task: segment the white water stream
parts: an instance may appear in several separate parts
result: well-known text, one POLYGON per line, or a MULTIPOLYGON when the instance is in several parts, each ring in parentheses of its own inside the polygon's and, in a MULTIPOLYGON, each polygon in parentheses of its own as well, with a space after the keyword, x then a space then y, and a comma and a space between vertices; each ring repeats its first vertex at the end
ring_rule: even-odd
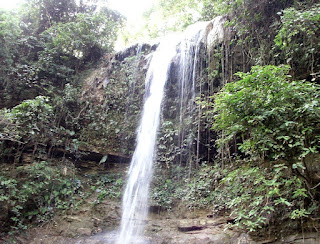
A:
POLYGON ((128 174, 129 177, 124 194, 122 206, 122 216, 120 228, 120 234, 116 243, 120 244, 139 243, 144 241, 140 240, 144 229, 144 225, 147 218, 148 210, 148 197, 149 187, 153 173, 153 164, 156 136, 159 125, 161 105, 163 94, 164 86, 167 80, 168 73, 172 58, 176 55, 176 50, 177 42, 175 38, 167 38, 162 42, 154 53, 147 73, 146 83, 150 90, 148 91, 144 106, 140 125, 138 131, 137 144, 130 166, 128 174))
MULTIPOLYGON (((191 165, 199 159, 192 157, 194 150, 192 149, 195 137, 196 137, 192 118, 197 114, 195 99, 197 91, 196 90, 196 80, 199 72, 200 54, 200 49, 202 44, 206 43, 207 28, 210 22, 198 22, 186 28, 182 39, 180 45, 179 71, 178 75, 179 83, 179 97, 180 101, 179 116, 179 137, 178 146, 180 149, 180 166, 183 162, 189 164, 189 176, 191 173, 191 165)), ((198 151, 198 144, 197 149, 198 151)))

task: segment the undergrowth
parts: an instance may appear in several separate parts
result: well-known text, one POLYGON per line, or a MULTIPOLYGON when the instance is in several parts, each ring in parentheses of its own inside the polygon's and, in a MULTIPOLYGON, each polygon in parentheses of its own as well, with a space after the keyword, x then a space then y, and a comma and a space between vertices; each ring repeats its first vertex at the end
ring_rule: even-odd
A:
POLYGON ((14 167, 11 165, 6 166, 0 173, 0 226, 3 234, 7 233, 12 236, 22 231, 27 230, 30 226, 48 223, 55 215, 60 214, 64 215, 70 213, 71 210, 78 210, 83 203, 87 202, 90 196, 93 196, 92 208, 106 199, 120 199, 123 185, 123 174, 115 173, 93 174, 79 175, 73 166, 58 166, 56 163, 47 161, 36 161, 30 164, 14 167))
POLYGON ((184 206, 191 210, 196 209, 206 209, 216 215, 227 215, 234 219, 234 226, 253 232, 265 227, 281 223, 282 221, 295 220, 302 221, 310 217, 316 217, 319 213, 319 202, 312 197, 315 191, 308 191, 304 181, 291 173, 290 167, 283 161, 278 161, 273 163, 272 167, 254 162, 248 162, 243 160, 239 160, 233 165, 223 169, 218 165, 215 166, 203 164, 200 170, 194 173, 193 177, 187 178, 187 173, 180 179, 175 178, 176 174, 175 169, 167 173, 166 177, 161 176, 155 177, 152 193, 152 199, 154 203, 168 210, 174 210, 174 208, 184 206))
POLYGON ((59 210, 64 211, 77 206, 76 196, 79 192, 81 187, 81 182, 75 177, 70 177, 63 173, 63 169, 59 169, 51 165, 45 161, 35 162, 29 165, 20 166, 13 170, 3 170, 0 174, 0 208, 2 213, 1 226, 4 231, 9 231, 10 235, 27 228, 30 223, 43 223, 49 220, 59 210), (11 172, 15 172, 13 176, 11 172))

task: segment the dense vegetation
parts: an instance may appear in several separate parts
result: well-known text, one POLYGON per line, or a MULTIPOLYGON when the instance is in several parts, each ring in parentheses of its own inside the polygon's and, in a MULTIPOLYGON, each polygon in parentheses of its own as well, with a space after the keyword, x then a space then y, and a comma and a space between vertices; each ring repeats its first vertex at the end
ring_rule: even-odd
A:
MULTIPOLYGON (((208 208, 215 214, 230 214, 238 227, 254 232, 263 227, 271 229, 278 224, 293 221, 296 229, 303 229, 303 223, 319 217, 320 89, 319 85, 320 57, 320 39, 319 34, 320 6, 318 1, 286 0, 230 0, 172 1, 160 0, 144 15, 149 24, 134 36, 124 34, 129 41, 145 35, 151 38, 182 29, 199 20, 209 20, 218 15, 226 15, 227 26, 231 31, 231 39, 204 56, 203 73, 198 82, 200 115, 190 119, 188 126, 192 125, 202 130, 202 150, 194 152, 196 140, 190 137, 183 142, 192 162, 187 164, 181 161, 181 155, 187 153, 176 145, 178 134, 177 126, 163 115, 158 144, 157 167, 152 196, 153 202, 166 209, 171 210, 181 203, 188 208, 208 208), (160 17, 165 20, 159 24, 155 21, 160 17), (220 84, 212 90, 214 84, 220 84)), ((9 12, 0 10, 0 162, 3 168, 0 173, 0 227, 12 234, 27 227, 30 223, 41 223, 48 220, 58 211, 65 211, 78 207, 88 194, 98 192, 96 205, 107 197, 119 198, 123 181, 121 175, 113 174, 82 179, 76 176, 73 161, 77 161, 84 153, 80 148, 100 148, 129 156, 134 146, 135 130, 144 91, 143 73, 135 77, 138 69, 143 69, 137 54, 110 65, 112 70, 104 84, 106 88, 101 100, 85 101, 80 99, 84 77, 104 56, 111 56, 118 31, 124 24, 123 18, 116 12, 105 7, 100 8, 91 1, 49 0, 27 0, 23 10, 9 12), (90 190, 85 194, 86 182, 90 190)), ((175 114, 174 108, 170 108, 167 114, 175 114)), ((100 165, 107 160, 106 156, 101 159, 100 165)))
MULTIPOLYGON (((278 231, 291 221, 291 231, 307 229, 308 221, 316 220, 319 213, 319 139, 319 67, 319 41, 318 36, 319 6, 316 1, 204 1, 200 19, 209 20, 220 13, 228 17, 228 26, 232 31, 232 40, 212 52, 205 60, 207 72, 198 83, 198 90, 202 92, 198 104, 202 107, 201 136, 204 149, 200 158, 200 168, 195 146, 190 157, 194 159, 192 165, 186 165, 193 168, 193 173, 190 177, 190 170, 181 167, 181 162, 177 162, 176 155, 180 152, 173 146, 177 136, 177 130, 170 121, 166 121, 161 130, 158 161, 159 176, 155 180, 155 186, 152 197, 154 201, 165 208, 171 209, 181 201, 190 208, 209 208, 216 214, 227 213, 234 218, 235 223, 238 227, 254 232, 261 228, 278 231), (212 83, 220 84, 221 92, 210 88, 212 83)), ((192 1, 184 1, 185 5, 174 6, 171 1, 166 7, 170 5, 170 11, 185 12, 184 8, 190 8, 192 1)), ((181 28, 181 21, 177 21, 177 29, 181 28)), ((187 15, 184 23, 190 23, 187 15)), ((195 119, 190 123, 197 124, 195 119)), ((193 146, 198 142, 194 139, 193 146)))
MULTIPOLYGON (((193 176, 188 178, 187 170, 173 165, 166 166, 166 173, 173 176, 168 178, 161 176, 155 180, 160 187, 155 187, 152 196, 154 201, 165 208, 170 209, 176 205, 179 198, 190 208, 201 208, 210 206, 214 214, 229 213, 235 219, 235 223, 238 227, 253 231, 263 227, 280 225, 291 219, 303 222, 316 217, 319 213, 319 180, 317 174, 319 170, 319 152, 320 138, 319 134, 320 108, 319 85, 305 81, 293 81, 292 77, 288 75, 289 66, 270 66, 254 66, 250 73, 237 73, 239 80, 225 85, 219 92, 212 96, 213 100, 209 103, 205 101, 199 102, 205 111, 204 117, 209 119, 212 124, 212 128, 217 134, 216 142, 218 149, 218 154, 213 162, 201 164, 200 170, 195 170, 193 176)), ((294 222, 295 228, 305 228, 298 222, 294 222)), ((167 133, 167 138, 170 139, 171 134, 167 133)), ((163 160, 164 154, 159 160, 163 160)))
MULTIPOLYGON (((81 197, 79 190, 81 183, 73 174, 60 173, 70 166, 65 155, 71 154, 76 160, 80 153, 78 149, 80 141, 87 141, 80 136, 87 131, 81 132, 84 121, 81 113, 91 114, 91 110, 85 111, 89 106, 84 102, 80 101, 80 93, 82 84, 81 73, 96 64, 103 55, 113 52, 113 48, 117 35, 117 31, 123 22, 123 18, 116 12, 105 7, 99 7, 90 1, 82 1, 28 0, 21 9, 13 11, 0 10, 0 142, 1 154, 0 159, 3 169, 0 174, 0 189, 1 231, 26 229, 28 223, 39 222, 50 219, 57 209, 67 209, 75 206, 75 195, 81 197), (50 159, 57 153, 63 158, 58 164, 50 159)), ((86 114, 85 124, 92 124, 91 118, 86 114)))

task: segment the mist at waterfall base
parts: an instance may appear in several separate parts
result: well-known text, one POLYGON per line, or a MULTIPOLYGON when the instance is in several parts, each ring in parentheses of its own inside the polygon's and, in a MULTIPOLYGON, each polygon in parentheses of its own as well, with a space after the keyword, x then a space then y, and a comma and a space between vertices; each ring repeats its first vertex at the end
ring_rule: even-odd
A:
MULTIPOLYGON (((153 167, 156 149, 156 138, 160 122, 161 108, 165 87, 173 60, 179 60, 177 63, 179 67, 176 76, 178 80, 180 92, 178 98, 180 101, 177 109, 180 119, 178 119, 179 123, 183 123, 183 118, 182 113, 186 112, 186 107, 189 107, 187 113, 192 113, 196 111, 195 98, 195 90, 196 74, 200 45, 206 42, 208 32, 207 27, 213 22, 201 22, 191 26, 183 33, 172 35, 161 41, 157 49, 152 55, 145 82, 146 89, 145 100, 141 120, 137 132, 137 145, 134 152, 128 173, 127 183, 122 201, 122 216, 119 230, 107 233, 104 238, 107 243, 124 244, 153 243, 144 236, 145 227, 148 222, 148 198, 149 188, 153 175, 153 167), (193 104, 190 109, 190 104, 193 104)), ((186 135, 188 133, 181 128, 180 134, 186 135)), ((178 136, 182 139, 182 136, 178 136)))

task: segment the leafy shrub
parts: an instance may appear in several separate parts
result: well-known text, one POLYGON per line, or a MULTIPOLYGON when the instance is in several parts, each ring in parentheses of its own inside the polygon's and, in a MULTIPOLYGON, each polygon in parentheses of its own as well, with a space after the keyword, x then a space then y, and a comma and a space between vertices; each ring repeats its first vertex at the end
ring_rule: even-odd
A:
MULTIPOLYGON (((33 148, 33 155, 37 156, 42 153, 47 152, 48 155, 53 147, 63 147, 68 151, 79 157, 78 145, 80 144, 79 135, 75 133, 80 130, 80 118, 81 112, 75 115, 80 106, 80 102, 76 100, 78 90, 68 83, 66 85, 63 96, 55 96, 54 100, 44 96, 39 96, 34 99, 26 100, 11 109, 4 109, 0 110, 0 145, 2 144, 2 151, 4 152, 5 150, 15 152, 16 161, 19 160, 22 153, 33 148)), ((5 153, 0 158, 4 159, 5 153)))
POLYGON ((312 180, 308 176, 305 161, 307 155, 319 152, 320 132, 319 128, 320 114, 320 86, 309 82, 301 81, 291 81, 288 75, 289 66, 254 66, 250 73, 238 73, 240 80, 226 85, 215 97, 214 104, 214 117, 213 128, 219 132, 218 147, 230 147, 229 143, 236 141, 238 146, 234 150, 238 150, 250 161, 257 162, 254 164, 245 162, 236 168, 227 171, 220 187, 212 193, 214 206, 220 206, 216 199, 226 202, 225 208, 231 210, 238 226, 253 231, 269 224, 277 219, 298 219, 307 217, 317 209, 317 201, 313 199, 317 194, 317 189, 309 187, 312 180))
POLYGON ((10 85, 10 76, 16 72, 15 67, 13 67, 15 57, 18 55, 18 48, 19 44, 18 39, 19 35, 21 35, 21 30, 19 27, 19 20, 14 14, 3 12, 1 9, 0 14, 0 42, 1 46, 0 51, 0 90, 10 85))
MULTIPOLYGON (((19 161, 24 150, 33 149, 33 155, 40 153, 40 146, 43 148, 52 144, 53 138, 57 132, 55 125, 54 108, 51 104, 48 97, 43 96, 39 96, 34 99, 26 100, 11 109, 4 109, 0 110, 0 143, 3 152, 10 151, 15 154, 14 157, 14 162, 19 161)), ((5 157, 10 158, 10 153, 3 153, 0 158, 5 159, 5 157)))
POLYGON ((41 36, 43 43, 43 51, 39 52, 39 60, 37 64, 41 75, 46 74, 53 77, 57 80, 68 80, 68 77, 78 72, 85 62, 95 62, 106 52, 112 52, 114 43, 116 39, 117 30, 120 24, 116 20, 120 18, 116 13, 110 10, 104 9, 105 10, 95 13, 79 13, 75 16, 75 20, 70 22, 60 22, 53 25, 42 33, 41 36))
POLYGON ((27 100, 16 106, 11 110, 11 120, 15 125, 20 137, 22 141, 27 142, 31 140, 34 141, 41 138, 37 137, 45 137, 48 132, 47 130, 51 123, 53 116, 53 107, 49 103, 49 97, 39 96, 31 100, 27 100))
MULTIPOLYGON (((235 219, 235 223, 238 227, 254 231, 274 222, 280 222, 290 218, 293 219, 298 219, 306 217, 314 211, 314 202, 308 206, 305 205, 305 199, 309 197, 304 181, 300 179, 296 176, 292 176, 286 165, 282 163, 266 168, 252 164, 245 163, 234 170, 230 170, 226 176, 222 179, 219 190, 213 193, 214 196, 223 192, 225 208, 231 210, 231 214, 235 219)), ((216 202, 214 204, 222 204, 216 202)))
POLYGON ((188 178, 187 177, 187 172, 186 168, 177 166, 172 167, 172 165, 164 165, 161 161, 156 164, 156 173, 154 176, 153 183, 151 189, 151 198, 153 203, 165 209, 170 211, 174 207, 175 207, 177 202, 182 199, 184 193, 184 189, 186 185, 184 179, 188 178))
POLYGON ((47 144, 53 136, 54 112, 54 107, 49 102, 49 98, 44 96, 39 96, 34 99, 25 101, 11 109, 4 109, 0 110, 0 146, 2 143, 2 150, 8 149, 12 149, 16 146, 16 156, 16 160, 19 159, 21 152, 19 151, 32 146, 35 154, 38 144, 48 145, 47 144))
POLYGON ((228 214, 235 219, 235 225, 240 228, 253 232, 263 227, 270 226, 289 220, 293 220, 297 219, 302 220, 311 216, 316 216, 319 206, 319 202, 309 196, 315 195, 316 188, 309 190, 305 181, 298 176, 294 175, 284 161, 278 161, 270 166, 269 164, 259 165, 259 162, 251 162, 238 160, 235 166, 227 165, 223 171, 219 165, 213 166, 202 164, 200 169, 189 178, 187 177, 188 171, 181 168, 180 177, 177 178, 179 166, 165 175, 155 176, 151 197, 153 202, 165 209, 170 211, 178 206, 184 206, 190 209, 211 209, 216 215, 228 214))
POLYGON ((186 187, 183 191, 183 195, 182 199, 183 201, 189 209, 200 208, 206 208, 212 204, 213 198, 213 193, 217 186, 221 177, 221 171, 218 167, 214 166, 209 166, 203 163, 200 168, 193 176, 191 180, 185 180, 186 187))
POLYGON ((91 177, 91 181, 90 186, 91 184, 91 190, 97 192, 98 194, 97 199, 94 203, 94 205, 98 204, 107 198, 111 198, 120 199, 122 195, 123 186, 124 184, 123 175, 118 173, 109 173, 103 175, 95 176, 91 177))
POLYGON ((57 210, 66 210, 72 207, 74 207, 76 202, 75 197, 81 186, 81 182, 75 178, 73 179, 62 174, 61 170, 53 167, 48 163, 43 161, 24 166, 20 166, 14 171, 16 175, 10 175, 9 173, 1 172, 0 179, 0 205, 1 212, 5 212, 7 217, 6 222, 1 224, 5 230, 11 230, 13 234, 17 230, 26 229, 28 224, 31 222, 36 222, 40 223, 49 220, 57 210))
POLYGON ((152 190, 151 199, 152 197, 153 202, 165 209, 169 210, 173 207, 174 203, 176 186, 175 182, 171 182, 173 181, 170 179, 164 179, 159 185, 155 186, 152 190))
POLYGON ((221 146, 229 142, 235 138, 239 141, 239 150, 253 158, 268 159, 273 160, 280 159, 284 159, 293 164, 303 159, 306 155, 319 151, 320 139, 319 131, 320 111, 320 86, 309 82, 297 81, 290 81, 287 75, 289 68, 288 66, 276 67, 278 66, 269 66, 261 67, 257 66, 252 68, 251 73, 240 73, 236 74, 241 78, 239 81, 227 84, 215 97, 215 109, 216 114, 213 124, 213 128, 222 134, 217 142, 221 146))
POLYGON ((166 167, 170 167, 168 166, 173 162, 177 160, 177 157, 180 153, 180 149, 175 144, 176 139, 178 135, 178 132, 174 125, 175 124, 171 121, 164 121, 161 125, 159 134, 157 142, 158 143, 157 150, 157 162, 164 164, 166 164, 166 167))
POLYGON ((207 208, 212 205, 213 197, 213 192, 219 184, 219 182, 222 178, 221 171, 217 166, 208 166, 207 164, 203 163, 198 171, 195 171, 190 177, 188 168, 175 166, 164 175, 160 175, 167 171, 162 168, 155 178, 151 196, 153 202, 165 209, 170 210, 175 207, 181 201, 186 208, 192 209, 207 208))

